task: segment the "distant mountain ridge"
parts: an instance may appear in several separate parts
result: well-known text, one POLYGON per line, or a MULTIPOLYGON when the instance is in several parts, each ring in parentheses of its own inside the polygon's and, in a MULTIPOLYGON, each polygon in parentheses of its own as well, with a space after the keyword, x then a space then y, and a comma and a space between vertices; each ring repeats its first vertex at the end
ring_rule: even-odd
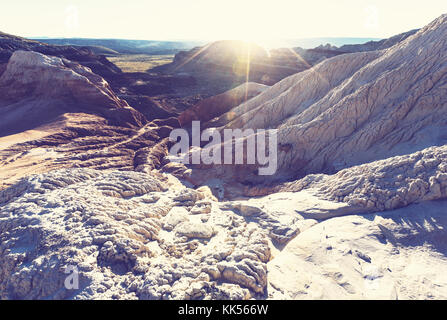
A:
POLYGON ((309 49, 317 47, 321 45, 328 44, 339 47, 344 45, 353 44, 362 44, 373 41, 379 41, 383 39, 381 38, 357 37, 313 37, 311 38, 285 39, 281 39, 274 41, 272 45, 270 45, 268 49, 274 48, 285 47, 299 47, 309 49))
POLYGON ((206 42, 194 41, 166 41, 144 40, 113 39, 76 38, 32 38, 34 40, 53 45, 87 46, 92 47, 107 48, 113 51, 117 54, 171 54, 176 53, 181 50, 188 50, 196 46, 204 44, 206 42))
POLYGON ((176 54, 172 63, 156 67, 151 71, 172 74, 186 73, 194 76, 199 79, 204 79, 205 86, 209 80, 218 79, 230 89, 245 82, 255 82, 266 85, 272 85, 291 75, 308 69, 326 59, 342 54, 386 49, 414 34, 418 30, 412 30, 390 38, 358 44, 344 45, 340 47, 334 46, 329 43, 320 45, 312 49, 304 49, 300 47, 289 48, 280 48, 268 50, 254 43, 232 40, 217 41, 200 47, 196 47, 188 51, 181 51, 176 54))

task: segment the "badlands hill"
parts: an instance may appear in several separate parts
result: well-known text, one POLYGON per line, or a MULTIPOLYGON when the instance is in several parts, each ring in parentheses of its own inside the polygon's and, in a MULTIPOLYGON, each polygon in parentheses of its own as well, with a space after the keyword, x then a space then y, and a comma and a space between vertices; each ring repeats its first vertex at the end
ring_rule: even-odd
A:
POLYGON ((1 120, 0 136, 17 133, 51 121, 65 113, 85 112, 97 114, 107 118, 112 122, 117 124, 142 126, 143 117, 134 110, 124 101, 118 98, 102 78, 81 65, 56 57, 49 57, 32 51, 16 51, 9 60, 5 70, 0 76, 0 87, 3 93, 0 99, 0 107, 4 115, 1 120))
POLYGON ((45 172, 57 168, 82 166, 101 169, 116 168, 135 170, 139 167, 142 171, 145 164, 155 165, 157 157, 164 155, 163 151, 167 142, 163 140, 178 123, 176 118, 149 122, 143 114, 129 106, 126 101, 119 98, 105 80, 80 64, 57 57, 52 57, 31 51, 15 51, 10 59, 4 71, 0 73, 0 111, 2 115, 0 122, 0 145, 1 189, 29 173, 45 172), (158 154, 154 158, 150 158, 150 154, 158 154))
POLYGON ((249 83, 197 105, 180 117, 185 124, 197 118, 220 130, 227 128, 278 128, 278 174, 261 178, 255 174, 257 167, 239 166, 186 167, 169 161, 167 150, 171 142, 166 138, 179 121, 175 118, 151 121, 118 97, 104 79, 77 63, 32 52, 17 51, 0 74, 1 108, 8 115, 31 106, 29 111, 39 117, 38 109, 49 114, 49 121, 34 127, 20 120, 15 123, 31 126, 29 130, 0 138, 0 170, 2 185, 0 195, 0 299, 7 299, 332 299, 447 299, 447 293, 447 219, 447 148, 446 144, 447 72, 447 15, 443 15, 416 33, 386 49, 342 54, 325 60, 270 87, 249 83), (69 267, 79 270, 79 287, 75 290, 65 286, 69 267))
POLYGON ((329 45, 321 45, 313 49, 293 48, 281 48, 268 51, 256 44, 239 41, 220 41, 212 43, 186 51, 182 51, 176 54, 173 63, 152 69, 158 71, 170 74, 185 73, 193 75, 199 79, 204 79, 205 85, 208 79, 224 81, 228 89, 244 82, 251 81, 267 85, 272 85, 286 77, 309 68, 328 58, 347 53, 380 50, 388 48, 414 34, 418 30, 414 30, 386 39, 355 45, 346 45, 339 47, 329 45))
POLYGON ((189 51, 182 51, 176 54, 173 63, 154 68, 153 71, 159 71, 170 74, 186 73, 191 74, 200 79, 211 81, 219 80, 224 82, 228 88, 235 84, 240 84, 247 81, 251 81, 269 85, 274 83, 287 76, 299 71, 294 66, 281 64, 280 60, 271 59, 267 50, 255 44, 241 41, 236 41, 229 40, 214 42, 201 47, 197 47, 189 51))
POLYGON ((233 108, 250 99, 258 95, 269 87, 268 86, 252 82, 246 82, 241 85, 223 93, 200 101, 192 107, 186 110, 179 115, 179 121, 181 126, 186 126, 196 119, 206 124, 201 128, 205 128, 208 126, 206 123, 223 114, 229 111, 233 108))
POLYGON ((19 37, 0 32, 0 68, 1 70, 1 65, 7 63, 13 52, 18 50, 27 51, 33 51, 48 55, 61 57, 81 64, 93 70, 93 72, 104 77, 110 76, 116 73, 120 73, 122 71, 107 60, 104 56, 94 54, 88 47, 60 46, 56 46, 45 44, 40 42, 19 37))
MULTIPOLYGON (((183 105, 184 101, 178 97, 179 91, 182 98, 185 90, 189 94, 192 86, 194 88, 195 81, 192 77, 151 74, 143 72, 129 73, 123 73, 118 67, 108 60, 105 54, 110 54, 106 48, 88 46, 70 45, 55 45, 27 39, 3 33, 0 32, 0 74, 6 67, 6 65, 15 51, 32 51, 41 53, 45 55, 57 57, 79 63, 81 65, 90 69, 94 73, 105 79, 116 94, 130 103, 150 120, 160 117, 167 118, 176 113, 176 106, 183 112, 183 105), (158 102, 152 98, 158 95, 175 95, 174 99, 164 98, 165 101, 158 102)), ((100 45, 100 42, 92 42, 100 45)))
MULTIPOLYGON (((220 116, 213 124, 220 130, 227 128, 256 129, 261 128, 278 129, 278 173, 270 178, 290 180, 302 177, 310 173, 330 173, 359 164, 420 151, 431 146, 443 146, 447 141, 447 74, 447 16, 444 15, 405 40, 388 49, 340 55, 324 61, 312 68, 284 79, 255 97, 220 116)), ((224 176, 246 181, 256 177, 253 166, 231 173, 234 167, 220 168, 224 176)))
MULTIPOLYGON (((275 193, 265 197, 238 201, 217 201, 206 186, 195 190, 187 188, 171 176, 130 172, 73 169, 53 172, 24 179, 10 188, 0 192, 0 298, 5 299, 245 299, 251 298, 350 299, 447 299, 447 279, 443 271, 447 266, 445 201, 423 203, 384 213, 368 214, 352 211, 347 216, 346 205, 317 196, 314 190, 275 193), (79 290, 69 290, 64 285, 67 266, 77 266, 79 273, 79 290), (334 218, 318 219, 318 213, 333 213, 334 218), (344 217, 336 217, 335 212, 344 213, 344 217)), ((346 177, 331 177, 329 186, 346 182, 346 177)))

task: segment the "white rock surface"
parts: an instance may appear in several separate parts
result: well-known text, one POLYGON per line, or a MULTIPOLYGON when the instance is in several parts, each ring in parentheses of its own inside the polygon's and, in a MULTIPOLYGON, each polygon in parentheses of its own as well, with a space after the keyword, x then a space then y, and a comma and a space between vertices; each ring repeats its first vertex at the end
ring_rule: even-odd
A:
MULTIPOLYGON (((428 147, 447 143, 447 61, 447 15, 443 15, 405 40, 386 50, 345 54, 324 61, 313 68, 286 78, 252 99, 221 116, 217 122, 221 125, 220 129, 231 128, 254 129, 278 128, 278 156, 278 172, 271 179, 279 178, 291 179, 318 172, 334 172, 347 167, 399 155, 412 153, 428 147)), ((235 166, 222 169, 221 177, 230 180, 248 180, 247 176, 254 171, 250 166, 244 171, 235 166)))
POLYGON ((0 193, 0 299, 60 299, 64 298, 79 299, 103 298, 142 299, 243 299, 264 294, 267 284, 266 264, 270 258, 270 248, 266 231, 233 212, 223 212, 215 205, 213 197, 205 198, 207 193, 185 188, 176 179, 133 172, 99 171, 84 169, 73 169, 52 172, 27 178, 0 193), (66 290, 64 284, 66 277, 65 268, 71 265, 79 269, 79 290, 66 290), (190 212, 197 202, 207 200, 213 209, 209 212, 190 212))
POLYGON ((171 175, 80 169, 62 170, 27 178, 0 193, 0 298, 74 298, 173 299, 322 298, 385 298, 438 299, 447 297, 447 279, 442 271, 446 266, 446 195, 446 147, 433 147, 411 155, 396 157, 343 170, 334 175, 312 175, 293 183, 282 185, 277 192, 264 197, 217 202, 205 186, 196 190, 185 187, 171 175), (80 290, 65 290, 65 267, 71 265, 78 266, 80 275, 80 290), (368 212, 395 209, 384 213, 368 212), (395 203, 395 195, 403 201, 395 203))
POLYGON ((444 271, 447 267, 447 211, 447 200, 437 202, 430 202, 413 205, 405 208, 374 215, 353 215, 329 219, 310 228, 300 234, 285 247, 283 251, 268 264, 269 290, 269 297, 277 299, 447 299, 447 275, 444 271))
MULTIPOLYGON (((332 201, 345 203, 354 210, 359 213, 368 212, 377 212, 399 208, 417 202, 443 199, 447 197, 447 145, 439 147, 431 147, 418 152, 402 156, 398 156, 342 170, 333 175, 309 175, 302 179, 289 183, 278 189, 290 191, 296 191, 305 190, 321 198, 332 201)), ((308 211, 304 213, 306 217, 321 219, 347 214, 343 211, 324 211, 313 213, 308 211)))

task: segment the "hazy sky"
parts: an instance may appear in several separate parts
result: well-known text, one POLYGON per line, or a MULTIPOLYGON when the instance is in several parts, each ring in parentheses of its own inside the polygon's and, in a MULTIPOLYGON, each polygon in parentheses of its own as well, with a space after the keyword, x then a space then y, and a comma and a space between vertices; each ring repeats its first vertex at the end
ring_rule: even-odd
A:
POLYGON ((23 36, 124 38, 133 39, 199 39, 208 40, 231 39, 256 40, 281 38, 334 37, 386 37, 412 29, 421 27, 447 11, 447 0, 307 0, 303 1, 291 0, 160 0, 156 1, 150 0, 42 0, 36 1, 10 0, 2 0, 0 11, 0 31, 23 36))

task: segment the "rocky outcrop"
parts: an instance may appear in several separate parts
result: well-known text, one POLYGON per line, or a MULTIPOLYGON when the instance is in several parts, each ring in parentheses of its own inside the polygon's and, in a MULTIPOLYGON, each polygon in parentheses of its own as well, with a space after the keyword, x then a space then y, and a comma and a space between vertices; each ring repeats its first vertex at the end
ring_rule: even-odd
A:
POLYGON ((418 153, 346 169, 332 176, 312 175, 294 183, 285 185, 266 197, 218 202, 208 187, 188 188, 172 176, 153 172, 149 174, 130 172, 81 169, 61 170, 26 178, 0 193, 0 297, 4 299, 32 298, 37 299, 228 299, 271 298, 280 299, 323 298, 438 299, 447 296, 447 282, 441 271, 445 266, 445 200, 447 187, 444 146, 418 153), (76 291, 66 287, 68 269, 78 271, 79 287, 76 291), (372 214, 373 209, 388 212, 372 214), (396 197, 406 202, 393 202, 396 197))
POLYGON ((0 192, 0 298, 5 299, 91 299, 95 298, 136 299, 243 299, 262 296, 266 291, 267 281, 266 264, 270 259, 270 250, 268 236, 262 228, 248 221, 244 217, 230 211, 222 212, 209 191, 188 189, 173 179, 160 175, 148 175, 134 172, 102 171, 83 169, 72 169, 53 172, 24 179, 10 188, 0 192), (65 286, 67 267, 79 270, 79 290, 71 290, 65 286))
POLYGON ((180 41, 163 41, 116 39, 110 39, 72 38, 45 38, 43 39, 35 39, 41 42, 54 45, 58 45, 88 47, 95 51, 104 52, 108 54, 136 54, 161 55, 174 54, 180 50, 189 49, 200 44, 202 42, 180 41))
MULTIPOLYGON (((333 175, 308 175, 304 178, 284 185, 280 190, 297 191, 308 189, 315 190, 316 194, 328 200, 346 203, 356 208, 357 212, 379 212, 403 207, 413 203, 447 198, 447 145, 440 147, 431 147, 412 154, 390 158, 342 170, 333 175)), ((331 215, 317 215, 312 218, 327 218, 331 215)))
POLYGON ((262 226, 280 251, 272 252, 274 258, 267 263, 269 299, 444 299, 447 295, 447 277, 438 271, 446 267, 446 238, 447 170, 446 146, 429 148, 413 154, 395 157, 345 169, 333 175, 309 175, 302 179, 277 188, 268 196, 252 198, 248 200, 225 202, 223 207, 240 213, 262 226))
POLYGON ((148 123, 144 115, 131 107, 114 93, 107 82, 87 68, 76 63, 56 57, 49 57, 32 51, 15 51, 0 79, 0 111, 3 115, 0 119, 0 190, 31 173, 39 173, 60 168, 87 167, 97 169, 118 168, 124 170, 149 171, 161 165, 160 162, 167 153, 169 142, 165 139, 173 128, 178 126, 176 119, 148 123))
POLYGON ((54 56, 77 62, 93 70, 93 72, 106 78, 109 78, 121 73, 121 70, 103 56, 94 54, 88 47, 80 47, 60 45, 50 45, 16 36, 7 34, 0 32, 0 64, 7 63, 9 59, 15 51, 32 51, 41 53, 45 55, 54 56))
POLYGON ((105 80, 81 65, 56 57, 49 57, 32 51, 15 51, 0 79, 0 89, 3 93, 0 99, 0 111, 6 116, 2 117, 0 134, 4 135, 23 131, 51 121, 63 114, 69 112, 83 112, 102 116, 112 124, 127 126, 131 125, 141 126, 145 121, 143 116, 114 94, 105 80))
POLYGON ((299 57, 301 68, 307 69, 325 60, 342 54, 360 52, 364 52, 388 49, 389 48, 403 41, 410 36, 416 33, 419 30, 412 30, 389 38, 376 41, 370 41, 362 44, 346 45, 338 47, 328 44, 319 46, 311 49, 305 49, 298 47, 288 50, 282 49, 273 51, 273 55, 277 54, 281 52, 284 55, 292 57, 292 56, 299 57))

